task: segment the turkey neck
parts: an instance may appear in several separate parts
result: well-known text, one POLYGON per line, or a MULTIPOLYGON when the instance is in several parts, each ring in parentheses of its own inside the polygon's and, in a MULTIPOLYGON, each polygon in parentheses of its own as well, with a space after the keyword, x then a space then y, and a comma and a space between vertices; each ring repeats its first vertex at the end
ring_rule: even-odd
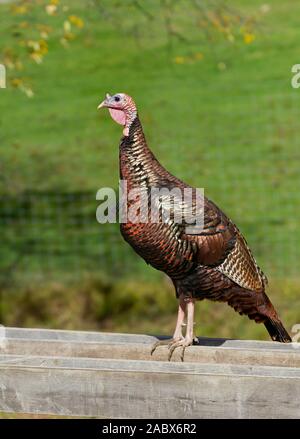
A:
POLYGON ((159 179, 159 171, 163 169, 147 145, 146 141, 138 115, 129 127, 129 136, 123 136, 120 145, 120 178, 127 181, 128 188, 140 186, 149 187, 158 183, 159 179))

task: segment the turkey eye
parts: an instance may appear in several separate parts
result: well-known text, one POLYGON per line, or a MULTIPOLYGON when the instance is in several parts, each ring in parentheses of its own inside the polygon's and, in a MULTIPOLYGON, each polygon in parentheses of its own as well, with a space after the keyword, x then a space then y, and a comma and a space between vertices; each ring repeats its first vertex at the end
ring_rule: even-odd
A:
POLYGON ((121 101, 120 100, 120 97, 118 96, 117 96, 113 99, 117 102, 121 101))

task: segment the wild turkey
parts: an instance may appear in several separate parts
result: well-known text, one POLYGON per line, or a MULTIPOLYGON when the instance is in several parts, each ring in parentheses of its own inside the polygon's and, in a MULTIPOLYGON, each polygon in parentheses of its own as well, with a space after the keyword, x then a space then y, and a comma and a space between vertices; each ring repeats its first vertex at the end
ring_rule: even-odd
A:
MULTIPOLYGON (((281 342, 291 342, 291 338, 285 329, 265 292, 267 281, 266 277, 258 266, 244 238, 236 226, 212 201, 204 198, 204 212, 203 229, 196 234, 187 233, 186 224, 176 222, 174 216, 157 222, 135 221, 128 220, 121 224, 121 232, 124 238, 147 263, 164 272, 170 277, 174 285, 179 303, 177 323, 172 339, 168 341, 169 347, 169 360, 177 347, 182 347, 182 361, 185 348, 193 343, 194 305, 196 300, 211 299, 209 300, 226 302, 242 315, 245 314, 251 319, 264 324, 272 339, 281 342), (186 314, 187 319, 185 336, 181 333, 186 314)), ((127 181, 127 192, 138 187, 146 191, 147 197, 150 197, 150 188, 166 188, 170 190, 178 188, 182 191, 189 186, 169 173, 158 161, 148 147, 133 99, 125 94, 119 93, 112 96, 108 94, 98 108, 107 107, 113 119, 124 127, 120 147, 120 178, 127 181)), ((164 199, 158 198, 159 209, 163 211, 166 207, 164 199)), ((186 209, 187 207, 175 202, 175 209, 186 209)), ((166 343, 165 341, 156 343, 152 351, 160 344, 166 343)), ((129 200, 126 207, 130 207, 129 200)))

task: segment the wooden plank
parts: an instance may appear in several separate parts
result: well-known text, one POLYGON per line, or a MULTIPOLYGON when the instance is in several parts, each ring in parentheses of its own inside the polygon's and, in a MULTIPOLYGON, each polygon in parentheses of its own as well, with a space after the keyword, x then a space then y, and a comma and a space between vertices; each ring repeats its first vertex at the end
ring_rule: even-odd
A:
MULTIPOLYGON (((119 334, 71 331, 7 328, 6 333, 7 341, 4 349, 0 352, 15 355, 30 355, 102 358, 137 360, 147 360, 163 361, 167 359, 168 351, 167 347, 159 347, 151 358, 150 353, 151 347, 157 340, 155 336, 127 334, 119 334)), ((300 351, 299 344, 284 344, 273 342, 250 341, 217 339, 199 338, 199 345, 186 349, 185 362, 242 364, 290 367, 300 367, 300 351)), ((175 352, 173 361, 180 361, 180 351, 175 352)))
POLYGON ((199 346, 187 348, 184 363, 180 361, 177 353, 172 362, 166 362, 168 347, 160 347, 151 358, 150 350, 157 338, 149 335, 119 334, 89 332, 10 328, 5 328, 6 339, 0 348, 0 411, 20 413, 47 414, 61 416, 85 416, 115 418, 261 418, 300 418, 300 353, 299 344, 284 344, 269 342, 200 338, 199 346))
POLYGON ((300 418, 300 370, 296 368, 284 368, 255 366, 185 363, 99 359, 32 357, 1 355, 0 360, 0 410, 4 411, 118 418, 223 418, 300 418))
MULTIPOLYGON (((131 342, 150 344, 157 341, 157 337, 153 335, 148 335, 116 333, 80 331, 64 330, 55 330, 31 328, 14 328, 9 327, 5 328, 6 338, 11 339, 44 340, 50 341, 51 340, 67 341, 72 342, 104 342, 120 344, 131 342)), ((253 348, 278 350, 285 351, 289 351, 299 346, 300 350, 300 344, 295 343, 285 344, 269 341, 240 340, 217 338, 198 337, 202 346, 219 346, 242 349, 253 348)), ((162 339, 169 338, 166 336, 161 336, 158 338, 162 339)))

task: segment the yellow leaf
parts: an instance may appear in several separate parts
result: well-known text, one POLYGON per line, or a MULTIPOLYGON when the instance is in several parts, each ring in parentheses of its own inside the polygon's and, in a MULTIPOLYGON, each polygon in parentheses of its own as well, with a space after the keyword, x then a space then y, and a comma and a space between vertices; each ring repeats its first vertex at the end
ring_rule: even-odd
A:
POLYGON ((184 64, 185 62, 185 58, 182 56, 177 56, 174 58, 174 62, 177 64, 184 64))
POLYGON ((74 34, 71 32, 66 32, 63 37, 64 39, 70 41, 75 39, 75 34, 74 34))
POLYGON ((65 21, 64 22, 64 31, 67 33, 71 31, 71 23, 67 20, 65 21))
POLYGON ((36 51, 36 52, 40 50, 40 43, 37 41, 32 40, 28 40, 27 42, 27 46, 34 51, 36 51))
POLYGON ((34 52, 30 54, 31 59, 33 59, 37 64, 41 64, 42 62, 42 55, 38 53, 34 52))
POLYGON ((39 41, 39 47, 40 45, 39 53, 42 55, 44 55, 48 53, 48 45, 46 41, 42 39, 42 40, 39 41))
POLYGON ((251 33, 246 32, 244 35, 244 40, 245 44, 251 44, 255 39, 255 35, 251 33))
POLYGON ((23 81, 19 78, 13 78, 10 82, 13 87, 18 88, 22 85, 23 81))
POLYGON ((197 52, 194 56, 195 59, 197 60, 201 60, 205 57, 204 56, 201 52, 197 52))
POLYGON ((23 15, 27 13, 28 11, 28 7, 29 6, 25 5, 19 4, 21 5, 13 5, 11 8, 11 9, 14 14, 18 14, 23 15))
POLYGON ((50 4, 45 6, 45 9, 48 15, 55 15, 57 10, 57 5, 53 4, 50 4))
POLYGON ((42 24, 37 24, 36 27, 39 32, 41 37, 44 39, 48 39, 49 35, 52 31, 53 29, 49 26, 42 24))
POLYGON ((47 33, 43 31, 40 33, 40 36, 44 39, 48 39, 48 33, 47 33))
POLYGON ((77 27, 79 28, 83 28, 84 27, 84 23, 82 19, 79 17, 74 15, 70 15, 72 16, 69 16, 69 21, 77 27))
POLYGON ((23 92, 25 93, 28 98, 32 98, 34 95, 33 90, 31 88, 24 86, 22 87, 20 87, 23 92))

